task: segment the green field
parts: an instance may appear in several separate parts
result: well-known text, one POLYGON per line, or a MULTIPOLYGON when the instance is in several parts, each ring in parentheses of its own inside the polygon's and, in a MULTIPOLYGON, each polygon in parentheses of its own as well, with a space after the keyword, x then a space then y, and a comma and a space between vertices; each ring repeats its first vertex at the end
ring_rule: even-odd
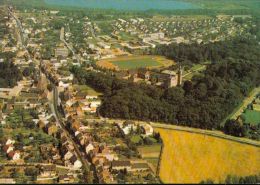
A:
POLYGON ((93 96, 99 96, 103 94, 96 91, 92 88, 90 86, 84 85, 74 85, 74 88, 81 92, 86 92, 88 95, 93 96))
POLYGON ((244 112, 246 113, 241 114, 245 117, 245 122, 247 123, 254 124, 256 125, 260 123, 260 113, 259 111, 249 110, 248 109, 244 112))
POLYGON ((146 58, 148 59, 144 58, 146 59, 135 59, 119 61, 111 61, 111 63, 117 66, 121 69, 132 69, 148 67, 153 67, 160 66, 161 64, 155 60, 151 58, 146 58))

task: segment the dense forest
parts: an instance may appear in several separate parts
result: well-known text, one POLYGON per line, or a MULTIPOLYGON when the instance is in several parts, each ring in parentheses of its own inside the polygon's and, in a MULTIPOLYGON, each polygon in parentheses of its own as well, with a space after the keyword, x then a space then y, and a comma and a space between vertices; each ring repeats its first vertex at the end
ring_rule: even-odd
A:
MULTIPOLYGON (((166 89, 162 89, 158 87, 142 84, 137 84, 124 80, 117 79, 109 72, 105 74, 96 72, 87 72, 83 69, 74 67, 72 71, 80 83, 87 84, 104 93, 103 103, 99 111, 101 115, 105 117, 116 118, 132 119, 150 121, 158 121, 207 129, 219 129, 221 121, 242 101, 243 97, 247 95, 252 88, 260 84, 260 65, 257 60, 260 58, 258 43, 241 39, 219 43, 215 46, 209 47, 197 45, 196 53, 205 57, 203 54, 210 50, 217 53, 214 62, 207 67, 204 75, 198 75, 193 77, 192 81, 188 81, 184 82, 183 87, 178 87, 166 89)), ((181 46, 185 52, 181 56, 189 56, 189 53, 194 51, 184 48, 186 46, 181 46)), ((178 48, 171 46, 167 50, 177 53, 178 48)), ((202 59, 194 62, 205 61, 202 59)), ((186 45, 187 48, 192 46, 186 45)))
MULTIPOLYGON (((259 46, 257 41, 253 38, 235 38, 237 39, 205 44, 199 44, 195 43, 191 44, 183 44, 185 43, 178 44, 174 43, 168 46, 164 45, 157 47, 153 50, 151 54, 156 54, 165 56, 176 61, 181 62, 185 65, 189 65, 191 64, 205 62, 205 61, 218 62, 224 59, 229 58, 245 60, 250 60, 256 61, 259 57, 259 46)), ((257 30, 253 29, 250 32, 253 34, 259 34, 257 30)))
POLYGON ((18 81, 22 79, 22 74, 20 70, 18 69, 16 65, 15 65, 11 62, 0 62, 0 88, 8 87, 12 87, 16 85, 18 81))

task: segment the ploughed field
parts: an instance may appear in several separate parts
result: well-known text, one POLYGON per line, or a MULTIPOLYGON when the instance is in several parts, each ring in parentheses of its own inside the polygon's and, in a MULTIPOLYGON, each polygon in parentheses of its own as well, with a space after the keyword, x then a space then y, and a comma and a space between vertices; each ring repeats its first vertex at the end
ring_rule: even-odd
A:
POLYGON ((156 131, 159 131, 163 140, 164 146, 160 166, 160 177, 163 183, 198 183, 204 180, 211 179, 216 183, 219 182, 224 182, 227 175, 246 176, 251 175, 260 174, 260 148, 253 146, 228 140, 206 135, 166 129, 160 128, 156 128, 156 131))
POLYGON ((150 56, 144 55, 146 56, 131 56, 119 57, 110 59, 106 59, 98 61, 97 64, 99 66, 103 68, 118 70, 124 70, 142 68, 154 68, 167 67, 174 64, 174 62, 173 61, 160 56, 150 56))

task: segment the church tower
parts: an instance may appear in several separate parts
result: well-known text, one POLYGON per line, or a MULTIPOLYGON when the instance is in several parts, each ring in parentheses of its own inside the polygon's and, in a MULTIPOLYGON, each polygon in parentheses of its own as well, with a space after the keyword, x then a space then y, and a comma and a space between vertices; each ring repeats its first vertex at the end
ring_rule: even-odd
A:
POLYGON ((182 73, 182 68, 180 64, 177 75, 177 82, 178 80, 177 85, 181 85, 182 83, 182 75, 183 71, 182 73))

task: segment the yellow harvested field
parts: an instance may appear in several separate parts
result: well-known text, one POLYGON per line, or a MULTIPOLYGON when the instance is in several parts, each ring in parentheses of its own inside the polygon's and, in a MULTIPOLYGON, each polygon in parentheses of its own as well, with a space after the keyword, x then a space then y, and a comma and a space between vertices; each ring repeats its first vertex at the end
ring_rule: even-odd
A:
POLYGON ((163 140, 164 146, 160 168, 160 178, 165 183, 197 183, 207 179, 212 179, 215 183, 224 181, 227 175, 247 176, 250 175, 260 174, 260 148, 228 140, 200 134, 191 133, 183 131, 172 130, 160 128, 154 129, 159 132, 163 140))

